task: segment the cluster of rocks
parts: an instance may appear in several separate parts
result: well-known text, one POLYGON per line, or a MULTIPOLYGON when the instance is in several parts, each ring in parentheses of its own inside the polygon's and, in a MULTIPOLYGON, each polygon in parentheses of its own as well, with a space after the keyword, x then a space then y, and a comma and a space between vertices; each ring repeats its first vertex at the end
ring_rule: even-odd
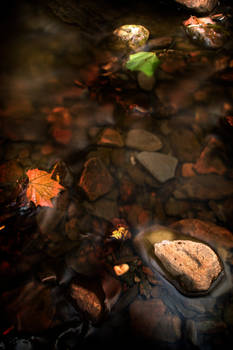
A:
MULTIPOLYGON (((227 36, 226 31, 221 32, 215 25, 222 17, 192 17, 183 23, 189 36, 180 31, 178 36, 152 36, 144 26, 128 25, 115 29, 115 38, 105 52, 97 52, 98 61, 81 71, 82 81, 75 80, 76 87, 56 96, 56 105, 43 108, 43 129, 47 129, 50 142, 32 137, 22 141, 4 124, 4 131, 10 139, 3 144, 0 165, 1 205, 6 207, 0 221, 14 221, 16 215, 8 213, 12 204, 22 219, 11 222, 10 229, 20 243, 19 228, 26 235, 31 231, 21 254, 18 246, 14 247, 19 257, 17 267, 8 266, 9 276, 23 275, 35 268, 36 280, 3 294, 1 301, 5 305, 9 319, 20 332, 41 332, 61 325, 65 322, 81 319, 99 327, 89 334, 104 330, 110 314, 128 310, 128 333, 153 343, 179 349, 184 345, 196 347, 217 346, 221 337, 230 338, 233 327, 232 312, 231 280, 233 237, 228 229, 232 229, 233 193, 231 150, 232 88, 230 84, 219 86, 222 81, 231 81, 232 58, 228 52, 209 51, 205 49, 222 47, 227 36), (24 221, 23 211, 31 207, 24 197, 26 168, 51 169, 56 162, 56 177, 65 189, 53 200, 53 208, 32 208, 33 217, 24 221), (155 50, 162 62, 154 80, 146 80, 144 76, 127 72, 115 51, 155 50), (108 236, 120 226, 128 228, 137 239, 118 240, 108 236), (164 229, 150 228, 154 223, 165 225, 164 229), (63 157, 66 161, 56 161, 63 157), (229 142, 224 139, 227 133, 229 142)), ((76 3, 72 1, 68 12, 64 10, 65 2, 51 0, 49 4, 55 10, 59 4, 58 15, 70 23, 76 23, 76 3)), ((200 13, 209 13, 216 7, 218 1, 176 1, 200 13)), ((10 253, 6 243, 5 252, 10 253)), ((85 334, 84 329, 76 334, 85 334)), ((113 330, 117 322, 113 319, 113 330)))

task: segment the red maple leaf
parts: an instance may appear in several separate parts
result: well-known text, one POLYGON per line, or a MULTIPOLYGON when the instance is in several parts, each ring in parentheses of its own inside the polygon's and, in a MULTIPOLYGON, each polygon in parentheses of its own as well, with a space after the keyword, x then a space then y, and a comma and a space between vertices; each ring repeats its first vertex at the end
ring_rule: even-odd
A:
POLYGON ((25 172, 29 179, 29 181, 26 193, 28 200, 33 202, 36 206, 40 205, 41 206, 53 207, 53 203, 51 202, 51 198, 56 197, 61 190, 65 188, 59 184, 59 183, 51 178, 54 172, 50 173, 37 169, 32 169, 25 172))

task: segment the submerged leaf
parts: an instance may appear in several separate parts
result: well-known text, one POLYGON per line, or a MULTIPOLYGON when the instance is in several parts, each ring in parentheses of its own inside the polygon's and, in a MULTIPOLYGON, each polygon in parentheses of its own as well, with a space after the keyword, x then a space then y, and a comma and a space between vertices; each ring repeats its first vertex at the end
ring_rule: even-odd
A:
POLYGON ((60 191, 61 190, 65 188, 56 181, 51 178, 51 176, 53 175, 53 171, 52 174, 51 174, 41 170, 37 169, 32 169, 27 171, 26 175, 28 176, 29 180, 29 182, 26 194, 29 201, 33 201, 36 206, 41 205, 39 206, 44 206, 53 207, 53 205, 51 201, 51 198, 56 197, 60 191))
POLYGON ((129 56, 129 60, 126 63, 126 68, 132 71, 140 71, 147 75, 148 77, 152 76, 159 65, 160 61, 154 52, 145 52, 141 51, 141 52, 136 53, 129 56))

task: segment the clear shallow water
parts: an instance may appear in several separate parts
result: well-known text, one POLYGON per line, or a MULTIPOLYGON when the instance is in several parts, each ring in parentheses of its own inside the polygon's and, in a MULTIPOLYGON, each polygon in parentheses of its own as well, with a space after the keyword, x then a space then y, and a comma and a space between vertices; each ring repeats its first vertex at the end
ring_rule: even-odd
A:
MULTIPOLYGON (((7 306, 1 330, 14 340, 17 329, 29 339, 33 333, 49 339, 51 348, 55 338, 68 328, 71 339, 61 336, 61 343, 67 341, 72 348, 73 336, 84 344, 119 337, 131 342, 139 335, 139 340, 173 349, 178 347, 211 349, 217 347, 231 337, 232 320, 231 264, 232 266, 231 239, 220 234, 215 241, 227 270, 227 281, 218 293, 201 298, 192 299, 183 296, 157 274, 154 278, 160 282, 148 282, 148 274, 140 272, 140 263, 131 241, 119 248, 114 242, 106 242, 106 238, 119 225, 127 226, 133 237, 142 229, 157 223, 167 226, 181 219, 198 219, 232 230, 231 216, 232 212, 232 126, 228 117, 232 117, 232 53, 229 48, 216 51, 204 50, 192 44, 184 34, 180 24, 189 15, 183 11, 168 13, 164 11, 151 13, 146 5, 135 6, 134 11, 114 20, 115 25, 134 23, 145 25, 150 31, 152 39, 161 36, 172 36, 173 42, 167 50, 157 50, 162 62, 155 87, 150 93, 140 89, 134 76, 121 70, 121 55, 111 49, 106 39, 107 33, 86 34, 74 26, 63 23, 46 10, 28 5, 23 5, 3 24, 2 37, 3 58, 1 64, 1 164, 7 175, 1 177, 1 195, 2 299, 7 306), (128 263, 142 283, 136 282, 133 272, 128 280, 120 279, 120 286, 114 287, 113 296, 121 288, 122 299, 116 305, 109 317, 96 328, 90 328, 85 341, 80 334, 80 327, 88 328, 67 296, 69 280, 73 277, 70 268, 81 274, 90 274, 102 281, 115 276, 111 268, 119 261, 128 263), (176 157, 178 161, 175 177, 161 183, 136 159, 140 150, 125 145, 130 129, 143 129, 159 137, 163 145, 159 152, 176 157), (26 170, 36 168, 50 172, 57 162, 61 162, 58 174, 66 190, 54 201, 55 209, 30 206, 25 198, 26 170), (109 190, 93 202, 79 185, 86 160, 98 157, 113 180, 109 190), (56 276, 60 284, 46 287, 52 289, 58 318, 54 317, 54 309, 46 293, 39 294, 43 278, 56 276), (103 143, 102 134, 109 127, 117 132, 124 145, 103 143), (44 313, 29 310, 36 301, 45 304, 44 313), (148 309, 162 315, 160 324, 148 315, 148 309), (35 326, 29 327, 25 319, 36 319, 35 326), (49 335, 42 333, 49 327, 56 328, 49 335), (21 299, 17 298, 19 286, 23 290, 21 299), (26 315, 15 319, 15 313, 26 315), (161 335, 153 338, 153 333, 161 335), (10 18, 13 24, 9 29, 10 18), (30 285, 31 279, 37 282, 30 285), (4 35, 9 30, 9 36, 4 35)), ((200 238, 211 245, 211 238, 202 231, 200 238)), ((108 186, 107 177, 101 180, 102 187, 108 186)))

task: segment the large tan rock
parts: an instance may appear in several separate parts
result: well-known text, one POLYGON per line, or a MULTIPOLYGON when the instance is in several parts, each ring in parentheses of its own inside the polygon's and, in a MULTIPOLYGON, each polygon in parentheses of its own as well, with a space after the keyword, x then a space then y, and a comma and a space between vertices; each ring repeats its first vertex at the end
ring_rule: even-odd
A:
POLYGON ((183 289, 191 293, 208 291, 212 284, 218 277, 222 270, 222 267, 218 257, 214 251, 210 247, 203 243, 186 240, 177 240, 173 241, 166 240, 154 244, 154 251, 156 256, 160 261, 165 269, 171 274, 173 278, 176 278, 183 289))

